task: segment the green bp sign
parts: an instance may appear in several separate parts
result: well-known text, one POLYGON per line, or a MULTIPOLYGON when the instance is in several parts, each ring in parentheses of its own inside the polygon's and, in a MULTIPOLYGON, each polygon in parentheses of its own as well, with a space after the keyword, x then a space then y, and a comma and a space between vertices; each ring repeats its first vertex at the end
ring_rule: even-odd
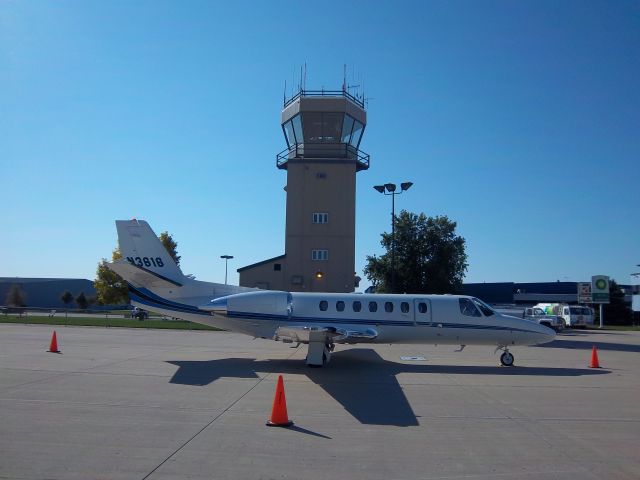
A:
POLYGON ((609 303, 610 300, 609 295, 609 277, 602 275, 597 275, 592 277, 591 291, 592 293, 592 303, 609 303))

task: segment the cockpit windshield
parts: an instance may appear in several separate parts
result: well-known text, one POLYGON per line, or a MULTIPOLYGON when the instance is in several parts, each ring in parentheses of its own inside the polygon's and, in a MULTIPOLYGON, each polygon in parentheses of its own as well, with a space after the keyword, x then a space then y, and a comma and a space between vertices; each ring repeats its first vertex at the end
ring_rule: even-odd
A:
POLYGON ((476 298, 472 298, 473 301, 476 305, 482 312, 484 316, 491 316, 495 314, 495 310, 480 300, 476 298))

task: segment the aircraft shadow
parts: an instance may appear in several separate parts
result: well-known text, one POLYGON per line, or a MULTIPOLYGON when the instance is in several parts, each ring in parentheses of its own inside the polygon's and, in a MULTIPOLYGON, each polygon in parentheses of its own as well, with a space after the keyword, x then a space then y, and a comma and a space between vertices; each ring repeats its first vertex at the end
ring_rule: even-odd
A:
POLYGON ((538 348, 559 348, 570 349, 591 350, 594 344, 598 350, 620 351, 627 352, 640 352, 640 345, 627 344, 603 342, 594 342, 570 340, 559 339, 545 344, 537 345, 538 348))
POLYGON ((258 379, 258 373, 276 373, 305 375, 324 390, 362 424, 398 426, 418 426, 419 422, 396 377, 399 373, 495 375, 500 376, 540 376, 569 377, 608 374, 608 370, 562 368, 478 366, 458 366, 397 363, 385 360, 373 350, 356 348, 334 353, 328 367, 318 369, 308 368, 303 360, 257 360, 249 358, 233 358, 205 361, 168 361, 178 367, 169 383, 202 386, 207 385, 222 377, 258 379))

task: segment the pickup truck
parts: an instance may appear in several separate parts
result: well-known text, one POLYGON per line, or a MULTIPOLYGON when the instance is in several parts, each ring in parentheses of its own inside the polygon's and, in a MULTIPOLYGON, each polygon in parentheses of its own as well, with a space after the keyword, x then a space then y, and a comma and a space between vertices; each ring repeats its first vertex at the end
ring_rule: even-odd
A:
POLYGON ((523 318, 535 322, 553 329, 557 332, 561 331, 566 327, 565 321, 562 317, 555 315, 548 315, 542 308, 536 307, 529 307, 524 310, 523 314, 523 318))

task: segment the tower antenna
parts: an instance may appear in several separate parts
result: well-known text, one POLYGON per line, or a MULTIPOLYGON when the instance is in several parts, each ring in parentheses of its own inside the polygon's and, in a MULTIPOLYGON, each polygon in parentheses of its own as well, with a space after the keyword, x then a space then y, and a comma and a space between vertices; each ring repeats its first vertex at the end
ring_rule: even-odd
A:
POLYGON ((293 91, 295 87, 295 79, 296 69, 294 66, 292 73, 292 97, 293 95, 293 91))
POLYGON ((343 78, 342 91, 345 92, 347 91, 347 79, 346 81, 347 73, 347 65, 345 64, 343 64, 343 78))

